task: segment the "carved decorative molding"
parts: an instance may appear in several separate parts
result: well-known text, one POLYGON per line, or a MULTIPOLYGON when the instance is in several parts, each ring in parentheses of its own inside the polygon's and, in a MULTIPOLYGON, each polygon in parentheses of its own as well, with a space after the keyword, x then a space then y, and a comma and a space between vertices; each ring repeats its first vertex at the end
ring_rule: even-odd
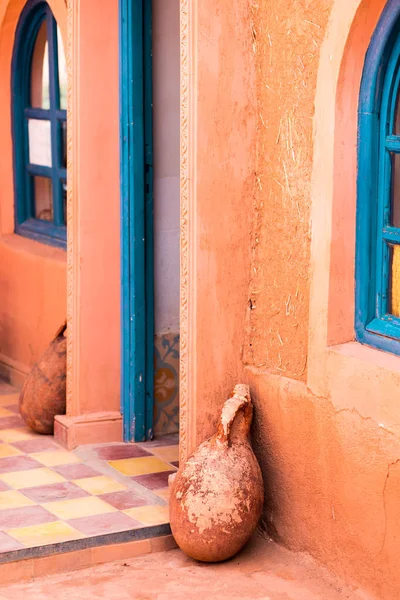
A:
POLYGON ((187 176, 188 162, 188 0, 181 0, 180 7, 180 97, 181 104, 180 113, 180 212, 180 280, 180 404, 179 408, 180 428, 180 461, 184 462, 188 455, 186 434, 187 420, 187 402, 188 390, 187 371, 188 353, 187 349, 188 317, 187 291, 188 287, 188 253, 187 249, 188 243, 188 180, 187 176))
POLYGON ((196 65, 193 51, 195 47, 195 33, 197 24, 196 13, 197 0, 180 0, 180 57, 181 69, 180 78, 181 82, 180 97, 181 104, 180 123, 180 260, 181 267, 180 278, 180 459, 183 463, 196 445, 195 405, 196 399, 196 379, 194 353, 195 303, 195 279, 191 277, 195 271, 195 239, 194 216, 196 183, 195 182, 196 171, 194 162, 196 138, 195 98, 196 92, 196 65))

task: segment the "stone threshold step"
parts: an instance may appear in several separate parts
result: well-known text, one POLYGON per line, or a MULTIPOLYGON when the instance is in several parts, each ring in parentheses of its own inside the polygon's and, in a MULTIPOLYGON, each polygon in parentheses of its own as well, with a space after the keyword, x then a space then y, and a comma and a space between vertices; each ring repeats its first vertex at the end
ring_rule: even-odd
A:
POLYGON ((42 576, 77 570, 109 562, 120 560, 125 560, 151 553, 165 551, 177 547, 168 524, 100 536, 9 552, 1 555, 0 574, 0 586, 42 576))

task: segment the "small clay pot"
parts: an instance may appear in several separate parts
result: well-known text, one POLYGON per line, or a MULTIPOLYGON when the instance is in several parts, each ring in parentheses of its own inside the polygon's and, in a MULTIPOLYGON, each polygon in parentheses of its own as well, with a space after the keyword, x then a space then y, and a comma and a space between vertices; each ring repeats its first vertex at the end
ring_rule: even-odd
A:
POLYGON ((66 329, 66 323, 59 330, 48 348, 37 363, 33 367, 26 379, 20 395, 19 404, 20 413, 27 425, 37 433, 50 434, 54 433, 54 416, 65 414, 66 410, 66 352, 67 340, 65 335, 66 329))
POLYGON ((235 387, 232 397, 226 401, 222 411, 220 423, 216 434, 199 446, 177 473, 170 477, 170 522, 173 535, 180 548, 192 558, 206 562, 219 562, 234 556, 246 543, 254 531, 260 518, 263 505, 264 493, 263 482, 260 468, 249 441, 249 433, 253 410, 248 386, 241 384, 235 387))

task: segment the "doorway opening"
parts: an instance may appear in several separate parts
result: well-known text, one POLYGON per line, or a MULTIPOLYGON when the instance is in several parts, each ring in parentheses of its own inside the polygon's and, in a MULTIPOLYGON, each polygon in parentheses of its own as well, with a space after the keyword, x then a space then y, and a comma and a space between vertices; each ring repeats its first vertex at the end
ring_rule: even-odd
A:
POLYGON ((180 71, 179 0, 120 0, 120 84, 121 106, 121 231, 122 279, 122 369, 121 403, 124 420, 124 441, 147 441, 153 437, 178 434, 179 425, 179 210, 179 124, 180 114, 179 85, 180 71))

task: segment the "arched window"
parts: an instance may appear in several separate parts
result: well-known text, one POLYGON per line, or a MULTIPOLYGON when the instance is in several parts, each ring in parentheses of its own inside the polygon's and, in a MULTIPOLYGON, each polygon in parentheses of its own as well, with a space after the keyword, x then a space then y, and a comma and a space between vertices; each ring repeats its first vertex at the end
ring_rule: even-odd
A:
POLYGON ((367 53, 361 86, 359 108, 358 177, 357 188, 356 306, 355 326, 357 339, 364 343, 400 354, 400 10, 398 2, 389 1, 385 8, 367 53))
POLYGON ((48 4, 42 0, 29 0, 21 14, 16 33, 14 49, 12 75, 14 168, 15 188, 15 227, 16 233, 57 246, 66 247, 66 129, 67 81, 65 57, 61 34, 48 4))

